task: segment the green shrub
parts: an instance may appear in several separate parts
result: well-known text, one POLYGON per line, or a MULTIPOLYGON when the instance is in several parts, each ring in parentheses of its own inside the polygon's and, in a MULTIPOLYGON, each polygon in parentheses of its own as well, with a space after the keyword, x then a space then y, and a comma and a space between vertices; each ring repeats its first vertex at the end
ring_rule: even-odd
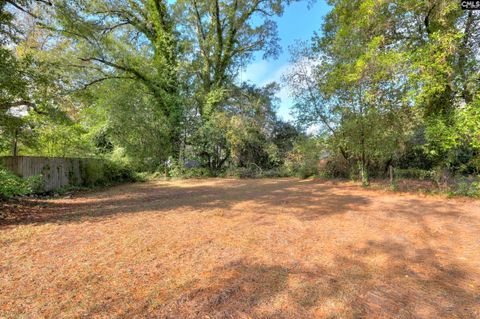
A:
POLYGON ((93 186, 100 185, 104 183, 103 167, 103 163, 100 161, 92 160, 88 160, 84 169, 83 170, 82 175, 83 185, 86 186, 93 186))
MULTIPOLYGON (((84 186, 90 187, 97 186, 106 186, 118 183, 132 182, 139 180, 145 180, 142 176, 137 174, 129 165, 106 160, 88 160, 81 163, 80 169, 84 186)), ((0 167, 0 199, 5 199, 16 196, 45 193, 45 183, 44 179, 41 175, 33 176, 26 178, 22 178, 16 175, 4 168, 0 167)), ((71 185, 65 188, 78 187, 75 182, 71 180, 71 185)))
MULTIPOLYGON (((200 167, 188 168, 186 167, 180 162, 171 158, 170 159, 170 164, 168 168, 167 167, 168 176, 176 178, 199 178, 212 177, 216 175, 209 169, 204 167, 200 167)), ((159 168, 163 172, 164 168, 159 168)))
POLYGON ((245 179, 252 179, 256 178, 269 177, 269 173, 273 175, 276 172, 273 170, 262 170, 258 165, 251 163, 249 166, 245 167, 232 167, 228 169, 227 169, 223 175, 227 177, 231 177, 245 179))
POLYGON ((282 166, 281 167, 265 170, 262 172, 260 177, 267 178, 272 178, 279 177, 277 178, 283 177, 287 177, 291 176, 286 167, 282 166))
POLYGON ((260 171, 255 167, 240 167, 235 170, 235 177, 243 179, 250 179, 257 178, 257 177, 260 173, 260 171))
POLYGON ((129 165, 125 163, 112 161, 108 160, 90 160, 86 162, 86 166, 84 169, 83 176, 84 186, 92 187, 93 186, 106 186, 118 183, 131 182, 136 181, 136 175, 133 169, 129 165))
POLYGON ((127 164, 110 161, 105 161, 103 164, 103 183, 108 185, 109 184, 129 182, 133 182, 136 181, 135 176, 134 170, 127 164))
POLYGON ((452 195, 461 196, 476 197, 480 197, 480 181, 478 180, 474 180, 464 177, 459 177, 457 181, 450 187, 450 194, 452 195))
POLYGON ((248 167, 236 167, 227 169, 224 173, 219 176, 222 177, 231 177, 243 179, 266 178, 272 178, 287 177, 291 176, 291 175, 287 168, 283 166, 280 167, 263 170, 258 167, 252 165, 248 167))
POLYGON ((348 176, 351 181, 355 182, 359 180, 360 178, 360 172, 358 168, 358 166, 352 165, 349 170, 349 172, 348 176))
POLYGON ((398 178, 416 179, 423 180, 432 180, 435 178, 436 172, 432 170, 426 170, 415 168, 409 168, 407 169, 395 169, 394 172, 395 177, 398 178))
POLYGON ((212 177, 213 175, 211 171, 207 168, 191 168, 187 169, 184 169, 183 173, 183 177, 186 178, 197 178, 212 177))
POLYGON ((319 171, 316 176, 320 178, 328 179, 332 179, 336 177, 331 171, 325 170, 319 170, 319 171))
POLYGON ((159 176, 155 173, 143 172, 136 172, 135 171, 134 176, 135 181, 140 182, 145 182, 157 177, 159 176))
POLYGON ((299 169, 295 172, 295 176, 299 177, 300 178, 305 179, 315 175, 317 175, 318 171, 317 170, 314 166, 308 165, 303 165, 299 167, 299 169))
POLYGON ((170 159, 170 165, 171 166, 167 167, 167 172, 168 176, 178 178, 183 177, 185 172, 185 169, 178 161, 170 159))
POLYGON ((326 178, 349 178, 351 173, 349 163, 340 155, 336 155, 334 154, 328 158, 324 166, 319 169, 319 175, 326 178))
POLYGON ((42 193, 45 191, 45 181, 42 175, 35 175, 37 176, 33 176, 29 177, 25 180, 27 184, 29 189, 29 193, 33 194, 37 194, 42 193))
POLYGON ((31 177, 24 179, 3 168, 0 168, 0 198, 5 199, 10 198, 15 196, 19 196, 32 194, 39 193, 43 192, 44 188, 44 181, 41 175, 31 177))
POLYGON ((295 176, 301 178, 307 178, 311 176, 317 175, 318 173, 317 161, 314 159, 307 158, 309 159, 300 158, 302 159, 293 158, 292 154, 288 154, 291 156, 285 162, 285 168, 287 171, 289 176, 295 176))
POLYGON ((19 195, 23 195, 28 194, 29 190, 28 183, 27 185, 26 181, 17 176, 5 169, 0 168, 0 197, 4 199, 19 195))
POLYGON ((287 154, 284 165, 288 171, 290 176, 296 176, 302 178, 307 178, 318 174, 319 170, 319 164, 320 156, 325 150, 322 144, 319 140, 311 139, 298 139, 294 144, 293 149, 287 154))

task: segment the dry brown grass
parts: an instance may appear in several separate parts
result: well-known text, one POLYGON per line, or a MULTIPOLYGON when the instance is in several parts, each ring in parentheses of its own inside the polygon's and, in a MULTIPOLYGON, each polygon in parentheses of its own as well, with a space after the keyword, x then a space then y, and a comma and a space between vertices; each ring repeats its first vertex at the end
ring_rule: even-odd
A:
POLYGON ((162 181, 121 186, 96 193, 78 195, 71 199, 33 200, 5 208, 15 212, 0 227, 0 318, 40 318, 44 317, 85 318, 355 318, 480 318, 480 206, 478 201, 369 191, 350 184, 294 179, 260 180, 213 180, 162 181))

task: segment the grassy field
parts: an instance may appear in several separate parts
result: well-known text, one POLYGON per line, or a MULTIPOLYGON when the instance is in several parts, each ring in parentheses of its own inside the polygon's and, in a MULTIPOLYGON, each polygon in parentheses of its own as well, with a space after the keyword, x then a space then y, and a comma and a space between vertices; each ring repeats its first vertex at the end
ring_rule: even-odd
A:
POLYGON ((469 199, 455 199, 367 190, 348 183, 290 179, 262 180, 212 180, 159 181, 120 186, 105 190, 52 200, 32 200, 4 205, 9 214, 0 226, 0 318, 8 318, 326 318, 480 318, 480 202, 469 199))

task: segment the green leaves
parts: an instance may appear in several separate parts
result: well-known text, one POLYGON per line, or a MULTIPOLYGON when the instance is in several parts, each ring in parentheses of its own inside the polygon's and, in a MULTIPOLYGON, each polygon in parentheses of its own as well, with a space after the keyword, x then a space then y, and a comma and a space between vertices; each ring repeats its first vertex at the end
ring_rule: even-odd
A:
POLYGON ((464 13, 457 4, 450 1, 415 1, 411 0, 393 1, 361 0, 356 1, 339 0, 331 2, 333 9, 327 16, 323 25, 323 35, 313 38, 312 53, 303 57, 317 61, 316 68, 298 88, 299 71, 295 75, 293 85, 300 94, 296 94, 298 119, 309 124, 317 123, 326 128, 330 135, 330 142, 352 162, 360 161, 367 165, 377 165, 400 157, 407 142, 415 131, 425 130, 423 149, 428 156, 444 166, 455 157, 456 150, 465 146, 476 147, 478 138, 477 117, 475 111, 475 98, 480 82, 472 80, 479 71, 480 17, 475 13, 464 13), (315 91, 307 96, 304 92, 311 91, 315 91))
POLYGON ((43 187, 44 181, 41 175, 29 177, 30 178, 23 179, 17 176, 11 172, 0 166, 0 199, 7 199, 11 197, 24 195, 28 195, 34 193, 39 193, 43 191, 43 187))

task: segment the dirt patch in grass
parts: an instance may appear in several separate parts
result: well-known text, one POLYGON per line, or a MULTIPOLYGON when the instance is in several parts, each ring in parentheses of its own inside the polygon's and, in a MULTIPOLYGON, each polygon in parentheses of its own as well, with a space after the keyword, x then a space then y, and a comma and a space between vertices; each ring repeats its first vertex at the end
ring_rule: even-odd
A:
POLYGON ((72 198, 49 200, 33 199, 4 206, 10 213, 0 226, 0 317, 11 318, 63 317, 68 318, 350 318, 480 318, 480 202, 466 199, 449 199, 367 190, 349 183, 291 179, 257 180, 209 180, 162 181, 120 186, 96 193, 77 195, 72 198))

